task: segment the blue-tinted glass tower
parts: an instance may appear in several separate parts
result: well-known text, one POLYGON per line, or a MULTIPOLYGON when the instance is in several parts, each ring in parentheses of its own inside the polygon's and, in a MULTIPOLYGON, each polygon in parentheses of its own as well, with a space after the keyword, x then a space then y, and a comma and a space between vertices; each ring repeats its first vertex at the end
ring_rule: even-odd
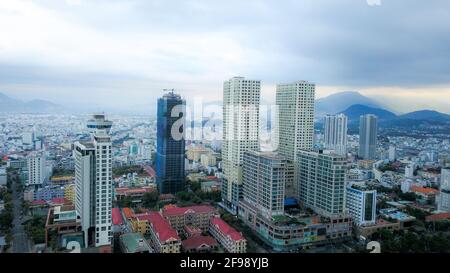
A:
POLYGON ((156 165, 157 184, 160 194, 165 194, 170 193, 174 194, 185 189, 185 127, 185 101, 179 96, 172 91, 158 99, 157 112, 157 142, 156 165))

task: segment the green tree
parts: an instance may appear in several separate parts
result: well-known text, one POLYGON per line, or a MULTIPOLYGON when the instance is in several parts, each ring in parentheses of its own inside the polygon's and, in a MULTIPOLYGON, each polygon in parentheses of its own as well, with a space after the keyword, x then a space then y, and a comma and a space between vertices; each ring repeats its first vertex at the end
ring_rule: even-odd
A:
POLYGON ((151 191, 153 192, 148 192, 143 195, 143 206, 147 208, 152 208, 156 206, 159 199, 159 195, 157 191, 151 191))

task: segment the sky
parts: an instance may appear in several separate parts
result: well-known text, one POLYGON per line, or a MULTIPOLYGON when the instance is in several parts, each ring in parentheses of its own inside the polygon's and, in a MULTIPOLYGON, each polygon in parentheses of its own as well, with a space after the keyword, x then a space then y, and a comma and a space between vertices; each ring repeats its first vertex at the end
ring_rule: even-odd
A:
POLYGON ((179 0, 10 0, 0 2, 0 92, 24 100, 40 98, 64 105, 90 105, 95 107, 138 108, 154 103, 166 88, 174 88, 187 99, 199 97, 206 101, 218 101, 222 99, 223 81, 234 76, 241 76, 262 81, 263 101, 274 101, 276 84, 305 80, 317 83, 316 98, 340 91, 358 91, 381 101, 400 113, 425 108, 450 113, 450 0, 425 1, 421 0, 244 0, 211 1, 179 0))

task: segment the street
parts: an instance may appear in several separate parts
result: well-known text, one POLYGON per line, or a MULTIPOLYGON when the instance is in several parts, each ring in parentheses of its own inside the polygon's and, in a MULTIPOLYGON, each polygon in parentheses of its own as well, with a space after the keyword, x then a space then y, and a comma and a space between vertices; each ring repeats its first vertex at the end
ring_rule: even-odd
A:
POLYGON ((21 193, 16 189, 18 178, 17 180, 17 174, 13 181, 13 186, 12 184, 13 194, 12 196, 13 200, 13 214, 14 216, 12 232, 13 239, 12 248, 13 253, 31 253, 30 243, 28 237, 23 228, 21 219, 22 213, 22 200, 23 198, 21 193))

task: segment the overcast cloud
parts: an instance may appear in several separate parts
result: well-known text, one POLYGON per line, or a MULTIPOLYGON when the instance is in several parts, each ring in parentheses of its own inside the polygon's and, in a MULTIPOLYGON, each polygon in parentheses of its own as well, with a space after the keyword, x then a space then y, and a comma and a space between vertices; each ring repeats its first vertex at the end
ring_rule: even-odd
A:
POLYGON ((412 110, 426 106, 450 113, 450 2, 445 0, 382 0, 380 6, 368 5, 366 0, 284 0, 279 1, 247 0, 243 1, 143 0, 43 0, 29 1, 9 0, 0 2, 0 91, 18 98, 42 98, 65 104, 83 102, 88 104, 87 97, 96 105, 107 107, 125 107, 154 102, 164 88, 177 88, 185 97, 202 96, 207 100, 221 100, 223 80, 238 75, 262 80, 267 101, 273 98, 276 83, 303 80, 315 82, 318 86, 318 96, 345 90, 356 90, 372 96, 408 97, 407 103, 393 103, 401 110, 412 110))

